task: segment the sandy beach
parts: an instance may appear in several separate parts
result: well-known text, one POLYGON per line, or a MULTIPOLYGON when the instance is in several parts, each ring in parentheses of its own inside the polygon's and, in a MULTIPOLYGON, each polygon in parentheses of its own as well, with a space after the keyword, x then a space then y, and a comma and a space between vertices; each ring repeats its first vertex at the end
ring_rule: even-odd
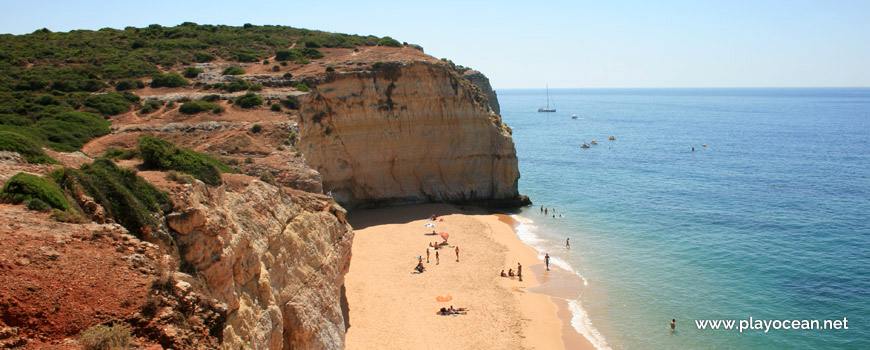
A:
POLYGON ((572 329, 566 303, 561 307, 557 306, 559 298, 579 293, 559 272, 547 271, 535 251, 517 238, 509 216, 490 214, 480 209, 460 209, 452 205, 426 204, 351 212, 349 219, 355 231, 350 270, 345 279, 349 327, 346 338, 347 349, 550 349, 595 349, 590 343, 572 329), (523 280, 498 276, 501 270, 517 269, 517 262, 523 265, 523 280), (456 308, 468 308, 467 315, 439 316, 438 309, 452 306, 456 308), (449 233, 448 244, 438 251, 428 248, 429 243, 444 241, 439 235, 430 235, 432 231, 449 233), (426 270, 421 274, 412 273, 417 263, 417 256, 421 256, 426 270), (453 299, 447 302, 438 302, 435 297, 448 294, 453 299), (539 280, 563 281, 539 285, 539 280), (426 220, 432 214, 438 215, 438 221, 426 220), (460 250, 458 262, 455 251, 457 246, 460 250), (529 287, 539 288, 537 292, 529 291, 529 287), (436 227, 424 227, 428 223, 433 223, 436 227), (427 249, 430 254, 428 264, 426 255, 427 249))

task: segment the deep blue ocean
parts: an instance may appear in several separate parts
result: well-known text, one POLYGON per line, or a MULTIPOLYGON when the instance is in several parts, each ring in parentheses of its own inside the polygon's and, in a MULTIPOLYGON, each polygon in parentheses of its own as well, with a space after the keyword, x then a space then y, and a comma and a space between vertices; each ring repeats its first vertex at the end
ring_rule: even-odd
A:
POLYGON ((870 88, 732 89, 549 89, 557 113, 537 113, 546 103, 545 90, 497 90, 503 119, 512 129, 521 171, 520 192, 529 196, 535 204, 519 213, 521 238, 582 276, 589 283, 582 297, 574 302, 574 325, 603 348, 622 349, 870 349, 870 88), (750 318, 768 320, 848 320, 848 329, 834 330, 699 330, 693 320, 714 319, 746 320, 750 318), (579 146, 594 139, 600 143, 585 150, 579 146), (540 206, 557 210, 545 216, 539 212, 540 206), (676 318, 676 332, 671 333, 667 323, 676 318), (564 240, 570 236, 572 245, 566 250, 564 240))

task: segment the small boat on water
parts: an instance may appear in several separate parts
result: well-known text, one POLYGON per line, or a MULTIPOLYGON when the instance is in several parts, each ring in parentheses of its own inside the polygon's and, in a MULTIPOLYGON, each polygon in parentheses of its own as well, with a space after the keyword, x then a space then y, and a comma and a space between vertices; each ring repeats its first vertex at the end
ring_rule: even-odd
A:
POLYGON ((598 141, 594 140, 592 140, 590 144, 593 145, 598 145, 598 141))
POLYGON ((572 119, 578 119, 578 116, 576 114, 572 114, 572 119))
POLYGON ((589 143, 584 143, 579 147, 584 148, 589 148, 591 147, 589 143))
POLYGON ((538 112, 556 112, 555 106, 551 110, 550 106, 550 102, 548 86, 547 84, 547 106, 544 108, 540 108, 539 107, 538 112))
POLYGON ((611 140, 615 140, 615 137, 614 136, 610 136, 609 139, 609 140, 613 141, 611 140))

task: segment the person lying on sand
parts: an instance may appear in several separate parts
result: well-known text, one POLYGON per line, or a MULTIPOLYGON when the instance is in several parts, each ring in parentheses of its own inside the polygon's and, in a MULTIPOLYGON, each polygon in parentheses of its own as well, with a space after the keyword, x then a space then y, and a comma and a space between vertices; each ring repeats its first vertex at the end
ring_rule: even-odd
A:
POLYGON ((462 308, 458 309, 452 309, 451 305, 451 309, 443 308, 443 307, 439 310, 438 314, 443 316, 450 315, 467 315, 467 311, 461 311, 466 309, 462 308))
POLYGON ((423 273, 425 269, 425 268, 422 263, 423 262, 418 262, 417 267, 416 265, 415 269, 417 272, 418 273, 423 273))

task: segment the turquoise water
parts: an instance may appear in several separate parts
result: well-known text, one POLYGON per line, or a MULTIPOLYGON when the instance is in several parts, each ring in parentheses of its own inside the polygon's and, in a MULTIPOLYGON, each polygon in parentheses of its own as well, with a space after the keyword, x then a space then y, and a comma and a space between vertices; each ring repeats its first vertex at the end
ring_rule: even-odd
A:
POLYGON ((521 170, 520 192, 530 196, 535 205, 519 213, 521 238, 583 276, 589 286, 576 303, 575 327, 592 336, 602 349, 870 349, 870 159, 870 88, 834 89, 616 89, 550 90, 558 113, 536 113, 547 102, 543 90, 498 90, 503 120, 512 128, 521 170), (848 330, 711 330, 697 330, 694 319, 750 319, 848 319, 848 330), (556 209, 557 219, 539 213, 540 205, 556 209), (578 146, 595 138, 600 144, 584 150, 578 146), (677 319, 677 331, 673 334, 667 329, 671 318, 677 319), (564 248, 566 237, 571 237, 571 249, 564 248))

